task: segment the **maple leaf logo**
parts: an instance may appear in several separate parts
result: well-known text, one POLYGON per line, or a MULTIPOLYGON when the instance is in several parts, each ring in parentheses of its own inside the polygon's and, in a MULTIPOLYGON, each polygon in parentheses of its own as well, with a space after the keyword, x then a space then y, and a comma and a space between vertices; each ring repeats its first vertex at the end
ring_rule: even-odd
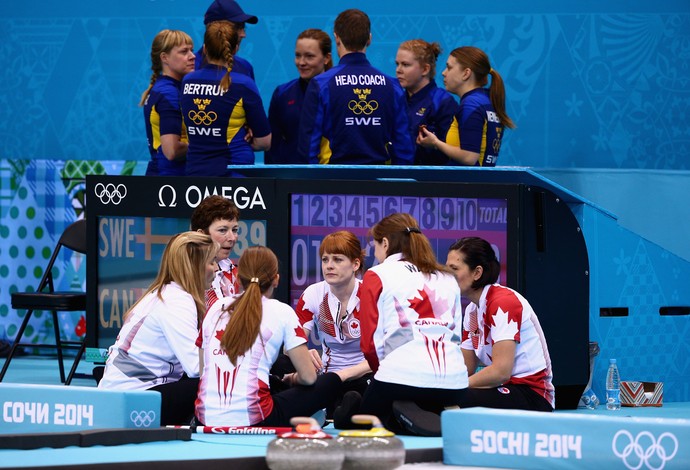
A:
POLYGON ((419 297, 415 297, 411 299, 408 299, 411 308, 417 312, 419 318, 434 318, 433 306, 432 305, 426 291, 426 285, 424 290, 418 290, 419 297))
POLYGON ((306 340, 307 339, 304 331, 302 327, 301 326, 297 326, 295 329, 295 333, 297 336, 306 340))
POLYGON ((216 331, 215 338, 220 341, 222 341, 223 333, 224 335, 225 329, 216 331))
POLYGON ((505 331, 513 334, 515 341, 519 341, 519 334, 518 325, 514 318, 511 315, 509 311, 504 311, 500 306, 495 313, 491 317, 491 323, 501 331, 505 331))
POLYGON ((418 291, 419 296, 408 300, 411 308, 416 311, 420 318, 435 318, 435 311, 439 316, 448 310, 448 304, 446 300, 437 297, 435 291, 429 288, 425 285, 423 289, 418 291))

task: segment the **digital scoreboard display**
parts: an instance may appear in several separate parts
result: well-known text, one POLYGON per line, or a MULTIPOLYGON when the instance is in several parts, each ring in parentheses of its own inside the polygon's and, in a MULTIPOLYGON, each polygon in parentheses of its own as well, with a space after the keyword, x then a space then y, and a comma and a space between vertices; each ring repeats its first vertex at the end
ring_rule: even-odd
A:
POLYGON ((492 244, 502 264, 501 279, 506 279, 509 222, 507 198, 483 198, 357 194, 314 194, 305 192, 290 194, 290 300, 293 307, 306 287, 323 279, 319 254, 319 246, 326 235, 338 230, 349 230, 359 238, 365 253, 365 270, 376 263, 368 234, 369 229, 385 216, 398 212, 409 213, 418 221, 421 231, 430 241, 439 261, 444 264, 449 247, 458 239, 467 236, 480 236, 492 244))

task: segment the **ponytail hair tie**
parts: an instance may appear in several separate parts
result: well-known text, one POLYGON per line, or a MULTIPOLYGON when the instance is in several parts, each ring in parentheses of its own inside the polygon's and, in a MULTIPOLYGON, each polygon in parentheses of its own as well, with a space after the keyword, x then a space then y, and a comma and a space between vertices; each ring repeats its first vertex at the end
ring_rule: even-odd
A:
POLYGON ((250 281, 250 283, 257 283, 258 285, 259 281, 259 278, 255 277, 252 277, 250 281))
POLYGON ((405 230, 407 234, 414 233, 422 233, 420 229, 415 227, 406 227, 406 230, 405 230))

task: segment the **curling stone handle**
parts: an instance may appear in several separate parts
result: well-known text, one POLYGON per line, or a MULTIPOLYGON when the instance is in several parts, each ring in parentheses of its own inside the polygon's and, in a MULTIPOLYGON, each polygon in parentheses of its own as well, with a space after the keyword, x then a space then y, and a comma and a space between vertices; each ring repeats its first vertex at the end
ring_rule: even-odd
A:
POLYGON ((358 424, 370 424, 374 428, 383 428, 382 424, 379 418, 374 415, 369 415, 360 414, 354 415, 351 419, 353 423, 358 424))
POLYGON ((302 424, 306 424, 310 425, 310 428, 314 430, 320 430, 320 425, 314 418, 310 417, 294 417, 290 419, 290 424, 295 427, 302 424))

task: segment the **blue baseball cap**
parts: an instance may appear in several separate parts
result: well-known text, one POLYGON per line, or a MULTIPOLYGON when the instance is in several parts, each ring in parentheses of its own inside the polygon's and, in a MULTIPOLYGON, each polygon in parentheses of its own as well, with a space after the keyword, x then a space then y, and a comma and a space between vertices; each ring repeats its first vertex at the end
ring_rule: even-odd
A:
POLYGON ((204 17, 204 25, 216 21, 220 21, 224 20, 236 23, 244 23, 255 24, 259 21, 256 16, 246 14, 241 8, 238 3, 233 0, 214 0, 207 10, 204 17))

